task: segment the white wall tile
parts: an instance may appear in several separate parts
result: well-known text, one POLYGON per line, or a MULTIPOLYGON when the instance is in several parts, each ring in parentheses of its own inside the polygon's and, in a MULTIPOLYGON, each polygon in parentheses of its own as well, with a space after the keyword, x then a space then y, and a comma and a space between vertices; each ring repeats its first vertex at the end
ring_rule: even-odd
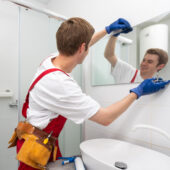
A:
MULTIPOLYGON (((86 136, 85 139, 89 139, 102 137, 107 138, 116 138, 128 141, 130 140, 133 143, 153 149, 151 148, 156 145, 162 153, 167 153, 165 148, 170 148, 170 141, 160 134, 150 130, 146 129, 139 129, 133 132, 131 131, 134 126, 140 124, 146 125, 150 125, 161 129, 170 134, 170 123, 166 120, 170 120, 170 94, 170 86, 169 86, 157 93, 152 95, 144 96, 134 102, 129 108, 126 112, 125 112, 109 126, 105 127, 92 122, 93 121, 87 121, 85 125, 85 132, 86 136)), ((111 101, 105 100, 107 97, 107 95, 110 100, 113 96, 114 99, 124 97, 124 94, 119 96, 115 95, 111 96, 112 94, 108 93, 102 98, 98 98, 98 102, 100 103, 102 107, 106 107, 113 103, 112 99, 111 101)), ((100 93, 106 94, 100 90, 100 93)), ((121 92, 122 87, 120 87, 121 92)), ((102 94, 98 94, 98 96, 102 94)))

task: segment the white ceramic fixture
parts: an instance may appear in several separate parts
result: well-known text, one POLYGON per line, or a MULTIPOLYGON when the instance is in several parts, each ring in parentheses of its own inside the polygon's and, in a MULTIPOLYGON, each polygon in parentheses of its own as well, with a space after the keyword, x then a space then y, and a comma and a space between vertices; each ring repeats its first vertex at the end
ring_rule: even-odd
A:
POLYGON ((170 157, 161 153, 133 144, 126 142, 113 139, 91 139, 93 140, 88 140, 83 142, 80 144, 80 148, 82 156, 83 161, 87 169, 88 170, 119 170, 123 169, 132 170, 170 170, 170 157))

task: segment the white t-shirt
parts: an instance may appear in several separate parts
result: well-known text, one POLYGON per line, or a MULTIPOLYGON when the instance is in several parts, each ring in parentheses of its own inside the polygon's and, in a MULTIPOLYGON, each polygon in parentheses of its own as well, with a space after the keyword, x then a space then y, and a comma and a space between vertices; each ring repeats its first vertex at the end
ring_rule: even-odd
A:
MULTIPOLYGON (((45 128, 51 120, 61 115, 69 119, 78 124, 82 123, 85 120, 91 117, 99 110, 100 106, 97 102, 90 97, 83 93, 79 86, 72 77, 67 76, 67 75, 60 71, 55 71, 44 76, 34 87, 31 91, 29 97, 29 107, 27 111, 27 121, 33 125, 41 129, 45 128)), ((42 63, 38 69, 34 79, 41 73, 46 70, 51 68, 55 68, 50 60, 56 56, 50 56, 42 63)))
MULTIPOLYGON (((135 68, 129 64, 119 59, 117 59, 117 61, 114 67, 111 67, 111 74, 112 74, 114 78, 116 83, 130 83, 135 74, 136 70, 136 68, 135 68)), ((140 69, 137 74, 134 82, 142 82, 143 80, 141 76, 140 75, 140 69)))

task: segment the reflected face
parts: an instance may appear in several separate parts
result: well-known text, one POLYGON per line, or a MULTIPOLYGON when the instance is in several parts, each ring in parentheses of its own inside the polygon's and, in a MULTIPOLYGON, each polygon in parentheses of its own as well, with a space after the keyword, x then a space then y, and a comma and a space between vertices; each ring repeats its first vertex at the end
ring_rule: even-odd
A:
POLYGON ((158 65, 158 55, 154 54, 146 54, 143 59, 143 60, 140 65, 140 69, 141 75, 143 78, 149 78, 153 77, 154 74, 159 70, 158 65))

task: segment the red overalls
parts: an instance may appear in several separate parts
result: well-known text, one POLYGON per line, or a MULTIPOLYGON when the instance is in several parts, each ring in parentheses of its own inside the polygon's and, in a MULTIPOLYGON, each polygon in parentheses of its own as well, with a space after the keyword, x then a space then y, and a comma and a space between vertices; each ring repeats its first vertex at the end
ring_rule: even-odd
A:
MULTIPOLYGON (((60 115, 59 116, 51 121, 43 131, 50 133, 52 130, 53 132, 53 134, 51 134, 55 137, 58 137, 67 119, 64 117, 60 115)), ((25 102, 22 109, 22 114, 26 119, 27 115, 27 111, 29 104, 29 93, 33 88, 36 83, 45 75, 55 71, 60 71, 64 73, 68 76, 70 76, 63 71, 59 69, 55 68, 53 69, 49 69, 41 73, 35 80, 32 84, 28 91, 25 101, 25 102)), ((18 170, 36 170, 38 169, 29 166, 21 162, 20 163, 18 170)), ((17 153, 18 153, 21 147, 24 142, 24 139, 17 141, 17 153)), ((61 154, 58 143, 58 140, 56 140, 57 151, 56 160, 59 157, 61 157, 61 154)), ((49 162, 52 161, 52 153, 49 161, 49 162)))
POLYGON ((136 71, 131 81, 131 83, 134 83, 135 80, 138 72, 137 68, 136 71))

